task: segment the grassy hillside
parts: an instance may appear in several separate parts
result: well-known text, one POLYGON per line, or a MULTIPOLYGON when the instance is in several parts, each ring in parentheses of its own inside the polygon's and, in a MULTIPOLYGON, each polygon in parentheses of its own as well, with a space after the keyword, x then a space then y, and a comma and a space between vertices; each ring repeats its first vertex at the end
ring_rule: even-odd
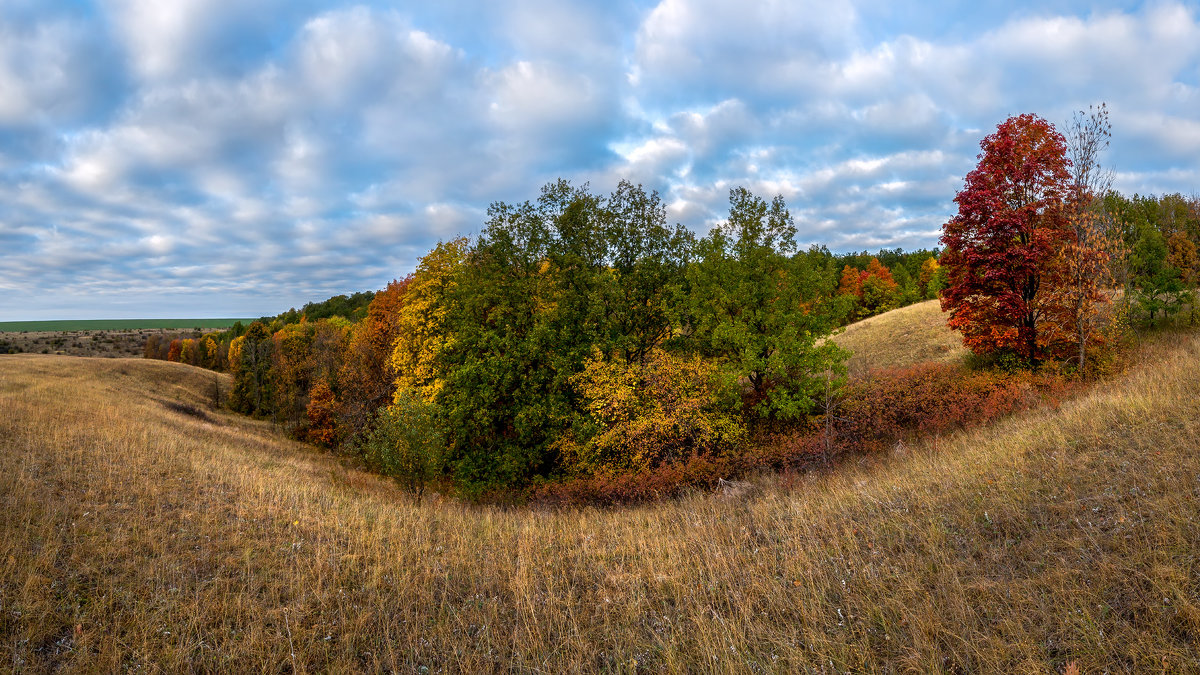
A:
POLYGON ((891 311, 850 325, 833 338, 836 343, 852 352, 853 356, 847 364, 852 374, 860 374, 872 368, 909 366, 925 362, 949 363, 962 360, 968 353, 962 344, 960 335, 945 326, 946 315, 940 310, 940 300, 930 300, 891 311))
POLYGON ((240 321, 249 324, 253 319, 228 318, 224 319, 188 319, 114 319, 80 320, 14 321, 0 322, 0 332, 51 332, 115 330, 159 329, 225 329, 240 321))
POLYGON ((278 436, 269 426, 210 410, 214 374, 170 362, 0 355, 0 576, 0 663, 27 670, 339 671, 392 668, 406 672, 521 671, 795 672, 799 671, 1060 672, 1073 660, 1086 672, 1196 672, 1200 667, 1200 456, 1200 336, 1189 333, 1147 349, 1123 378, 1065 406, 822 474, 764 478, 750 497, 697 494, 679 501, 617 510, 544 511, 473 507, 432 498, 417 504, 385 482, 278 436))

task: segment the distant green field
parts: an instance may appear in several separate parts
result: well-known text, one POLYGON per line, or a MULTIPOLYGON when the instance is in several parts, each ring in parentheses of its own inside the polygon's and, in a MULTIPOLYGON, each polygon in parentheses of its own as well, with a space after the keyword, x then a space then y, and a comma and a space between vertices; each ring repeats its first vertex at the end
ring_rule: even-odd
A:
POLYGON ((248 324, 255 320, 248 318, 217 318, 213 319, 141 319, 21 321, 0 322, 0 332, 51 332, 97 330, 175 329, 219 329, 228 328, 238 321, 248 324))

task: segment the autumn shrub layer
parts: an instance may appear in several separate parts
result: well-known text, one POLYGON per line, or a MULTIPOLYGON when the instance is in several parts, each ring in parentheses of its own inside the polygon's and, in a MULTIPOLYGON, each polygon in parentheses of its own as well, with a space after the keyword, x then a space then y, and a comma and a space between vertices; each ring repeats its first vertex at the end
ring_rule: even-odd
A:
POLYGON ((992 422, 1011 413, 1045 404, 1056 405, 1081 386, 1080 380, 1070 380, 1055 372, 1034 372, 970 371, 961 367, 942 364, 924 364, 913 367, 880 370, 846 387, 836 410, 833 427, 838 447, 869 451, 878 450, 899 441, 946 432, 992 422))
POLYGON ((534 501, 557 504, 626 503, 675 495, 694 489, 711 489, 719 480, 743 476, 760 469, 787 470, 828 462, 847 455, 876 454, 890 450, 900 443, 916 443, 955 431, 988 424, 1020 411, 1046 406, 1055 407, 1084 388, 1085 382, 1048 369, 1040 372, 973 371, 957 365, 929 363, 910 367, 877 370, 844 386, 827 413, 785 430, 760 431, 742 452, 721 455, 694 453, 678 461, 635 472, 610 473, 539 485, 528 493, 534 501))

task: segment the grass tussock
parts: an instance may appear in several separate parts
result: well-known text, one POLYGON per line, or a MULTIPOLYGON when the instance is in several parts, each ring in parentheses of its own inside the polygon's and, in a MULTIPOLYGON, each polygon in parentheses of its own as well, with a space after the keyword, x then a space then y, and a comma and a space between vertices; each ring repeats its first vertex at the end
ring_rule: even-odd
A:
POLYGON ((1200 669, 1200 455, 1200 337, 1188 334, 1147 349, 1120 379, 1053 410, 1025 413, 990 427, 899 449, 889 457, 826 472, 763 478, 741 494, 697 494, 670 502, 620 509, 538 510, 473 507, 431 497, 417 503, 388 483, 279 436, 270 426, 211 409, 212 373, 175 363, 0 355, 0 584, 0 663, 18 670, 286 671, 525 672, 1061 672, 1074 661, 1082 672, 1194 672, 1200 669), (164 400, 205 412, 200 416, 169 410, 164 400))
POLYGON ((939 300, 930 300, 894 310, 851 324, 832 338, 835 343, 853 353, 846 366, 852 376, 860 376, 873 369, 886 368, 901 368, 924 363, 960 363, 969 353, 962 343, 960 334, 945 326, 946 316, 941 310, 939 300))

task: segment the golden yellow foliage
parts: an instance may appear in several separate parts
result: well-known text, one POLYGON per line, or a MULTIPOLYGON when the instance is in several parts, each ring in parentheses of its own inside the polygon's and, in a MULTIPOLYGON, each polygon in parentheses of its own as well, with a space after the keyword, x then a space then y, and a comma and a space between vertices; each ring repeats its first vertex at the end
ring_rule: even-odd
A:
POLYGON ((230 371, 234 372, 240 369, 242 353, 245 340, 245 336, 243 335, 235 338, 231 341, 228 353, 228 366, 230 371))
POLYGON ((446 337, 439 327, 446 314, 445 297, 453 285, 455 272, 464 262, 470 245, 465 236, 440 244, 422 258, 406 292, 404 305, 397 314, 397 335, 389 362, 396 375, 396 391, 415 390, 427 401, 431 401, 443 385, 436 377, 434 362, 446 345, 446 337))
POLYGON ((699 356, 680 356, 654 348, 644 364, 604 359, 598 352, 587 362, 584 371, 571 380, 585 400, 589 415, 587 428, 576 430, 591 437, 586 439, 571 438, 560 443, 560 450, 573 468, 590 473, 617 473, 641 470, 684 459, 693 454, 719 454, 733 449, 745 439, 745 429, 736 414, 736 388, 729 382, 723 383, 716 364, 699 356))

